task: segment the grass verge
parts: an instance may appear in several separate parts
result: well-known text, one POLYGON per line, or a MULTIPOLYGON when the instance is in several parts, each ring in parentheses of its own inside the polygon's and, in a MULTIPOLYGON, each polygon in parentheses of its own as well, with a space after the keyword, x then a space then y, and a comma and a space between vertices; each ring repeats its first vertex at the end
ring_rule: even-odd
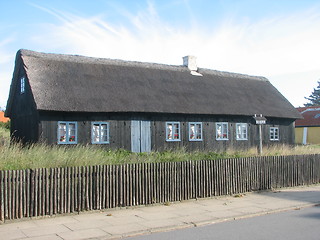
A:
MULTIPOLYGON (((115 150, 106 150, 98 146, 89 145, 85 146, 78 145, 74 147, 62 146, 50 146, 43 144, 34 144, 27 147, 23 147, 18 144, 10 144, 9 130, 5 128, 0 128, 0 170, 29 169, 39 168, 62 167, 77 166, 102 165, 132 163, 165 162, 169 162, 191 160, 212 160, 226 158, 248 157, 257 155, 257 150, 253 148, 246 151, 236 151, 230 150, 224 153, 208 152, 198 151, 192 152, 188 152, 183 149, 179 149, 174 151, 169 151, 145 153, 132 153, 123 149, 115 150)), ((320 145, 315 145, 311 146, 295 146, 297 147, 280 146, 269 148, 263 150, 265 156, 312 154, 320 152, 320 145)))

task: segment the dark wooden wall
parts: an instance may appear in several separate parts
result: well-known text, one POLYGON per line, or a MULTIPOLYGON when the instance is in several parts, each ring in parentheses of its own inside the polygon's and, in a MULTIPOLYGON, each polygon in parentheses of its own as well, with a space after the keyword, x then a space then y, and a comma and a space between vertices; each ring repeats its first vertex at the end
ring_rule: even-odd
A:
POLYGON ((30 86, 23 67, 20 67, 15 76, 19 79, 15 82, 17 86, 14 86, 14 102, 12 105, 10 120, 10 127, 12 139, 19 141, 23 143, 30 142, 37 142, 39 135, 39 128, 38 130, 39 122, 39 118, 35 103, 30 86), (22 94, 20 94, 20 79, 25 75, 25 92, 22 94))
MULTIPOLYGON (((189 150, 202 150, 225 151, 231 148, 236 150, 238 149, 244 150, 259 145, 259 131, 258 126, 254 124, 251 118, 231 117, 202 117, 204 118, 186 117, 181 118, 175 117, 177 118, 169 118, 161 120, 155 120, 152 125, 154 129, 153 129, 152 139, 153 149, 158 150, 173 149, 181 147, 184 147, 189 150), (167 142, 165 139, 166 121, 180 121, 181 135, 181 142, 167 142), (203 141, 189 141, 188 136, 188 122, 202 122, 203 134, 203 141), (228 122, 228 140, 216 140, 216 122, 228 122), (236 123, 248 123, 248 140, 236 140, 236 123)), ((266 123, 268 124, 262 126, 263 131, 263 145, 287 144, 292 145, 294 144, 294 129, 293 122, 289 120, 271 119, 266 123), (269 131, 270 127, 279 127, 279 141, 270 141, 269 131)))
MULTIPOLYGON (((171 149, 184 148, 191 151, 197 150, 224 151, 231 148, 237 150, 242 150, 257 146, 259 142, 258 127, 253 121, 251 117, 198 116, 161 115, 154 115, 120 114, 116 115, 100 114, 78 114, 74 115, 69 113, 58 113, 54 114, 50 113, 42 113, 40 119, 40 132, 41 140, 49 144, 57 144, 57 129, 58 121, 77 121, 78 125, 78 143, 84 145, 91 144, 91 121, 105 121, 110 123, 110 143, 102 147, 115 149, 120 148, 131 150, 131 120, 147 120, 151 121, 151 149, 154 151, 161 151, 171 149), (181 134, 181 141, 171 142, 166 141, 166 121, 176 121, 180 122, 181 134), (188 122, 202 122, 203 132, 203 141, 195 142, 188 141, 188 122), (228 122, 228 130, 229 140, 216 140, 216 122, 228 122), (236 123, 248 123, 248 140, 236 140, 236 123)), ((263 145, 286 144, 294 144, 294 129, 292 120, 274 119, 268 119, 267 124, 263 126, 263 145), (279 141, 269 141, 269 128, 272 126, 279 127, 279 141)))
MULTIPOLYGON (((110 134, 109 136, 110 144, 103 144, 106 148, 110 148, 114 149, 121 148, 125 149, 130 150, 131 146, 131 135, 130 126, 131 120, 112 120, 107 119, 98 121, 104 121, 109 122, 109 130, 110 134)), ((57 131, 58 121, 51 121, 45 120, 47 121, 41 121, 40 127, 41 131, 41 141, 50 144, 57 144, 57 131)), ((86 145, 87 144, 91 144, 91 121, 77 121, 78 127, 78 144, 86 145)), ((75 121, 77 120, 66 120, 60 121, 75 121)))

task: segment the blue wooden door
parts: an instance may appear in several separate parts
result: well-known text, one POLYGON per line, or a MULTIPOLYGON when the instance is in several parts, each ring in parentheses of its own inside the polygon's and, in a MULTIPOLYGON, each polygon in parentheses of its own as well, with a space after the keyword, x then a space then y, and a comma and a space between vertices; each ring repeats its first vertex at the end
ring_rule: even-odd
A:
POLYGON ((150 121, 132 120, 131 123, 131 151, 134 152, 150 152, 151 150, 151 125, 150 121))

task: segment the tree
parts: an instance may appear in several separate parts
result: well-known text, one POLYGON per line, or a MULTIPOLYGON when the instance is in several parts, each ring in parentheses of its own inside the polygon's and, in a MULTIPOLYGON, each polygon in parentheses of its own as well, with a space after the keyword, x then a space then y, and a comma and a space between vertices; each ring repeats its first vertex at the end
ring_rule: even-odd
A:
POLYGON ((307 107, 312 106, 320 106, 320 81, 318 81, 318 87, 314 89, 312 93, 309 97, 305 97, 309 102, 303 105, 307 107))

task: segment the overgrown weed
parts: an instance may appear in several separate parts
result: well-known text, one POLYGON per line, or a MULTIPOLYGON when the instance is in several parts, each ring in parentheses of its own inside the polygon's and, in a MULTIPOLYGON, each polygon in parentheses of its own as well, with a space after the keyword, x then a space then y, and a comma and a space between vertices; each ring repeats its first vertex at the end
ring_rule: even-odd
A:
MULTIPOLYGON (((253 148, 244 150, 229 150, 221 153, 205 151, 196 151, 190 152, 182 148, 175 150, 168 150, 159 152, 143 153, 132 153, 129 151, 121 149, 115 150, 107 150, 100 146, 92 145, 63 146, 42 144, 44 143, 31 144, 23 147, 20 143, 10 144, 10 134, 8 129, 0 128, 0 154, 1 158, 0 165, 0 170, 26 169, 43 168, 78 166, 101 165, 138 163, 159 162, 174 162, 187 161, 210 160, 229 158, 250 157, 257 156, 257 149, 253 148)), ((320 145, 313 145, 311 146, 297 146, 293 147, 285 146, 276 146, 263 149, 263 156, 280 155, 296 155, 320 153, 320 145)))

